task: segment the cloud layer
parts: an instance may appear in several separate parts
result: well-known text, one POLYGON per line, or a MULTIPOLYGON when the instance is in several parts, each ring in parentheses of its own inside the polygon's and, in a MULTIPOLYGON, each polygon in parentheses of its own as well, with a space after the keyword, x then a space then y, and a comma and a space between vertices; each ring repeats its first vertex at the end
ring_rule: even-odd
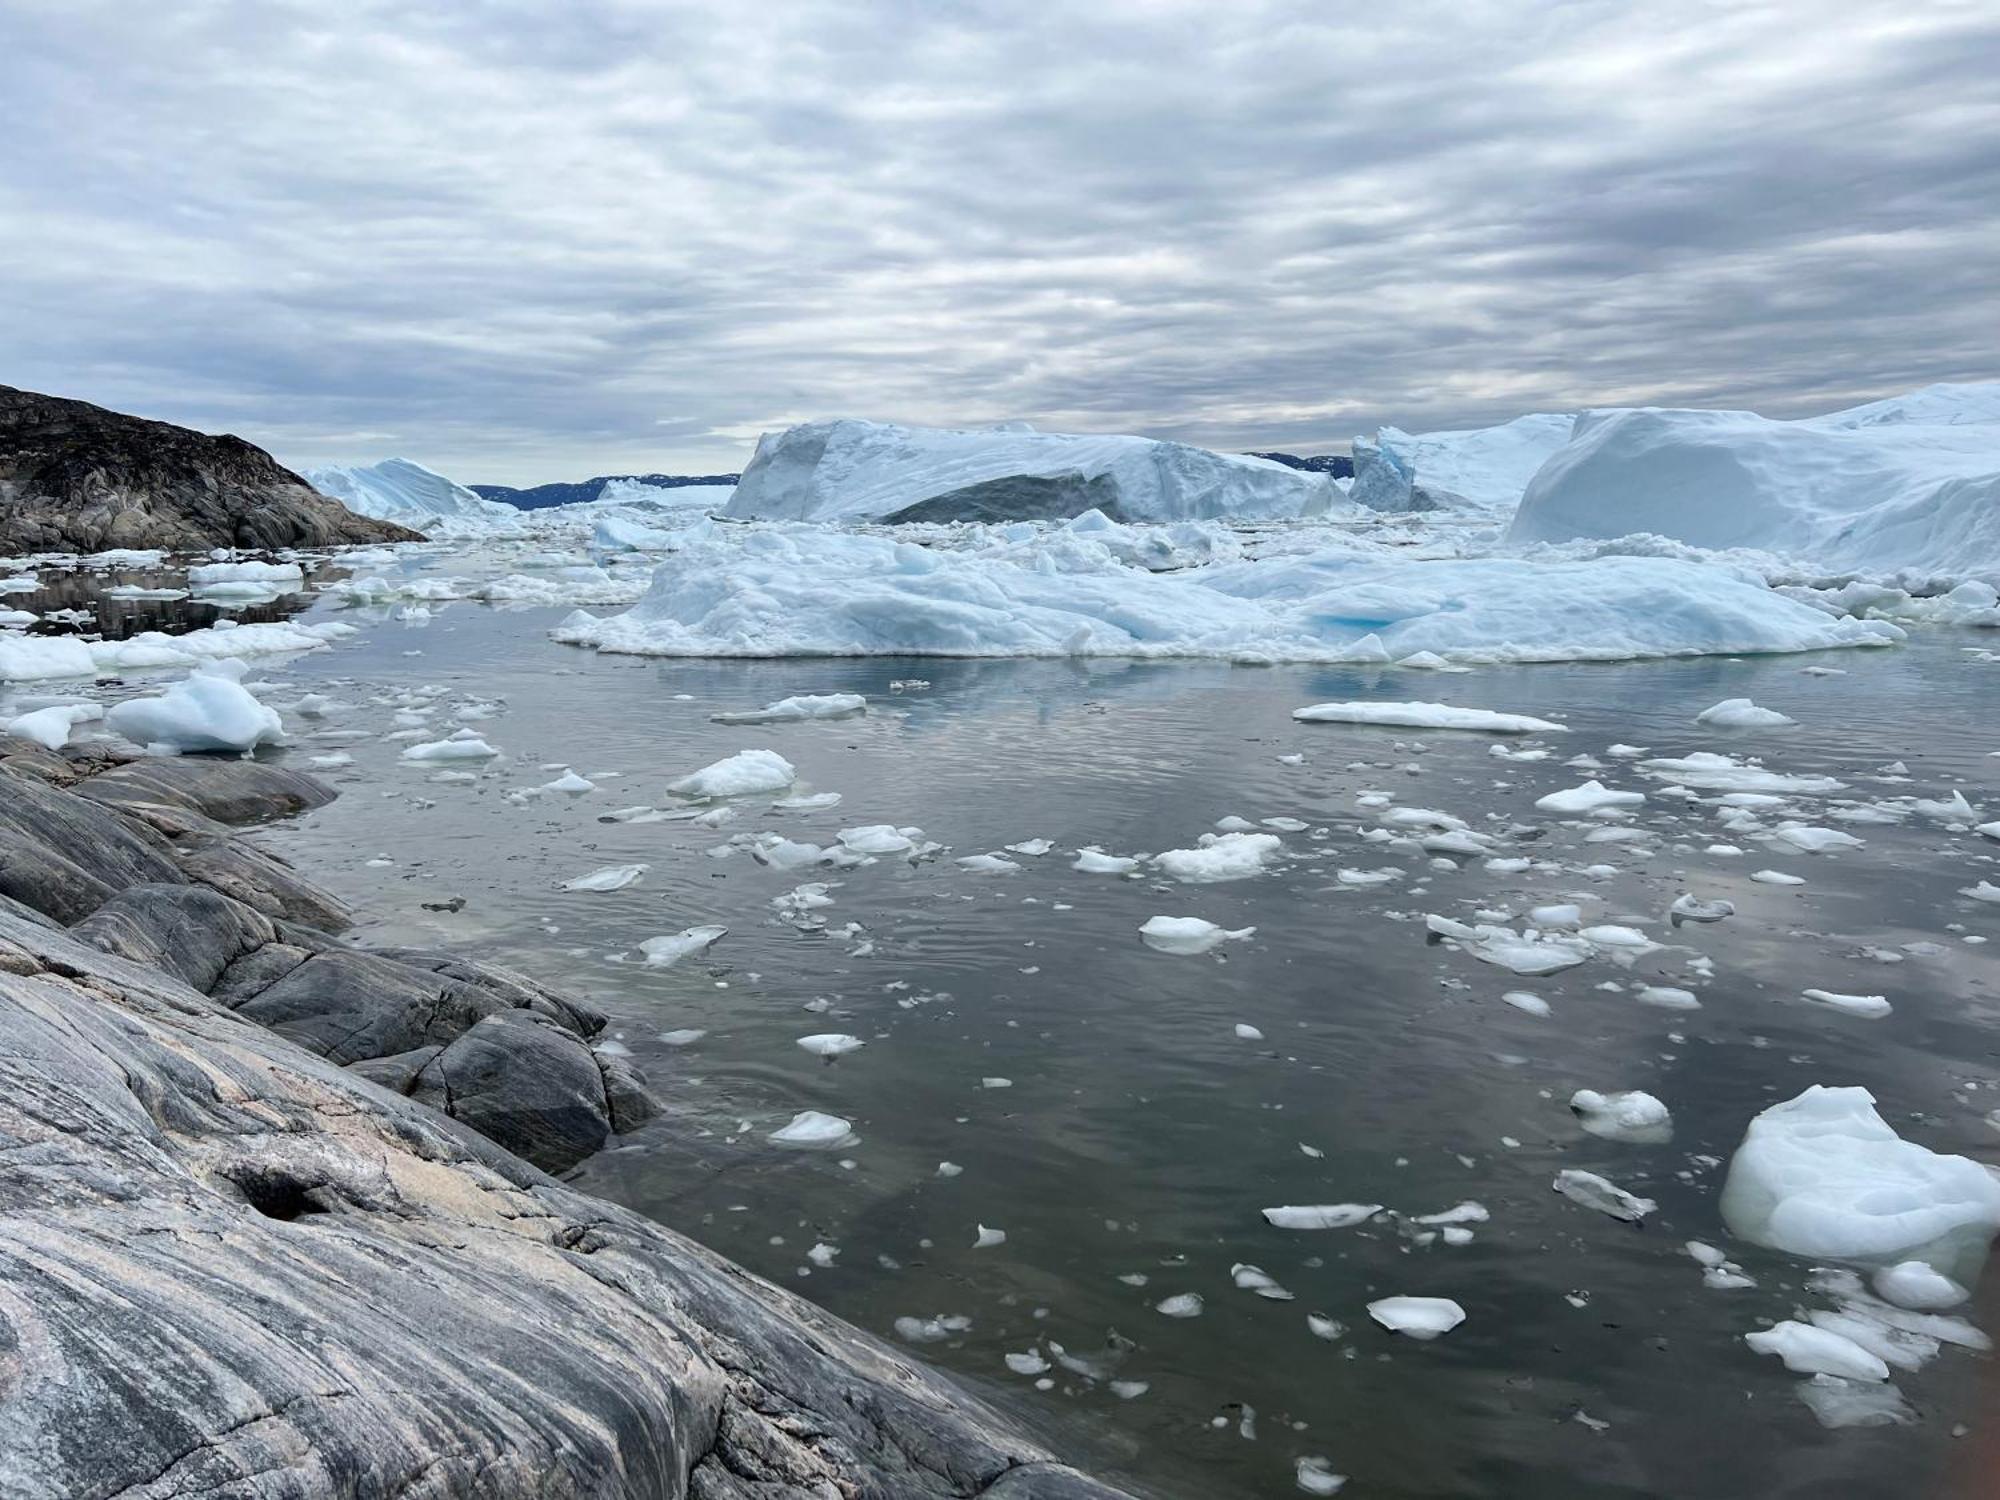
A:
POLYGON ((792 0, 779 4, 497 0, 445 7, 268 0, 0 0, 0 277, 13 303, 0 325, 0 380, 250 437, 296 465, 404 453, 468 481, 526 482, 632 468, 733 469, 761 429, 837 413, 950 425, 1021 417, 1051 428, 1137 431, 1224 447, 1331 447, 1384 421, 1432 429, 1595 403, 1727 404, 1798 415, 1940 379, 1993 377, 2000 316, 2000 14, 1988 3, 1463 0, 1398 6, 1110 0, 1068 7, 993 0, 792 0))

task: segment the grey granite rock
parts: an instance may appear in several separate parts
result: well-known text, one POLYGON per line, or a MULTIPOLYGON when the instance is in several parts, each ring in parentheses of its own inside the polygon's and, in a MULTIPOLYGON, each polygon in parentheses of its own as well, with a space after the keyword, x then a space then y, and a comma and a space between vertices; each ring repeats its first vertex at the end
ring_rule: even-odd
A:
POLYGON ((484 1017, 509 1008, 507 1002, 488 991, 357 950, 331 949, 315 954, 259 994, 236 1007, 237 1013, 268 1027, 297 1044, 341 1064, 390 1055, 430 1044, 448 1044, 484 1017))
POLYGON ((543 1500, 699 1496, 717 1500, 1111 1499, 1116 1493, 1063 1466, 981 1402, 850 1327, 656 1224, 563 1187, 455 1122, 348 1074, 172 980, 0 910, 0 1381, 0 1492, 13 1500, 543 1500))
POLYGON ((113 895, 113 888, 40 840, 8 827, 0 827, 0 893, 66 925, 88 916, 113 895))
POLYGON ((363 1060, 348 1065, 348 1071, 396 1094, 403 1095, 411 1094, 424 1068, 443 1051, 444 1047, 432 1045, 381 1058, 363 1060))
POLYGON ((411 1096, 466 1124, 550 1173, 564 1171, 598 1151, 611 1133, 611 1113, 597 1060, 576 1034, 549 1018, 522 1008, 491 1014, 456 1038, 422 1069, 409 1091, 411 1096))
POLYGON ((238 959, 275 941, 276 929, 263 914, 202 885, 136 885, 118 893, 87 918, 71 927, 72 936, 96 948, 175 977, 206 994, 238 959))
POLYGON ((201 756, 140 758, 102 771, 80 785, 81 795, 92 800, 138 812, 159 808, 197 813, 222 825, 239 826, 274 820, 326 805, 336 798, 334 788, 317 778, 260 761, 201 756))
POLYGON ((151 830, 85 797, 58 789, 33 776, 0 763, 0 830, 8 830, 57 852, 113 890, 137 883, 176 883, 182 878, 166 841, 151 830))

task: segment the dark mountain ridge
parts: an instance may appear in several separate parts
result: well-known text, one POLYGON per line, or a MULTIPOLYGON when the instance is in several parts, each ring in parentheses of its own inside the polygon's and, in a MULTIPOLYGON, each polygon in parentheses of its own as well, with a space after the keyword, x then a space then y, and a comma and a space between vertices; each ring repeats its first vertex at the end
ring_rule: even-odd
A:
POLYGON ((467 486, 484 498, 503 502, 524 509, 538 509, 597 500, 606 485, 616 480, 628 480, 663 488, 736 484, 741 475, 682 476, 651 473, 647 474, 599 476, 579 482, 555 482, 524 488, 485 484, 467 486))

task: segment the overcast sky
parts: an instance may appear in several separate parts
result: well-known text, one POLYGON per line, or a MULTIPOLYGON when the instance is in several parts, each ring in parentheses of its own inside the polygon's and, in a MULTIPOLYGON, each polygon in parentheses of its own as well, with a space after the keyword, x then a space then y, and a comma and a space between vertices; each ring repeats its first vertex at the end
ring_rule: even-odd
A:
POLYGON ((1526 0, 1354 4, 1194 0, 493 1, 429 6, 359 0, 0 0, 0 381, 249 437, 294 466, 404 454, 468 482, 529 482, 625 470, 734 470, 760 431, 833 414, 951 425, 1023 418, 1054 430, 1131 431, 1225 447, 1331 448, 1383 422, 1430 429, 1592 404, 1726 404, 1795 416, 1938 380, 2000 376, 2000 4, 1826 0, 1781 4, 1526 0))

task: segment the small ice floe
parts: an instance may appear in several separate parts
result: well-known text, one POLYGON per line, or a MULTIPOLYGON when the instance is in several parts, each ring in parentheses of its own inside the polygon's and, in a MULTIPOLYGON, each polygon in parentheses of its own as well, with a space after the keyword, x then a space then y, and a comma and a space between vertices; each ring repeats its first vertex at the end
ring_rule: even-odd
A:
POLYGON ((576 796, 595 790, 597 784, 569 768, 565 768, 563 775, 552 781, 542 784, 541 790, 554 793, 576 796))
POLYGON ((1703 1284, 1709 1288, 1719 1290, 1745 1289, 1754 1287, 1757 1282, 1746 1274, 1719 1249, 1700 1241, 1690 1240, 1684 1246, 1688 1253, 1703 1269, 1703 1284))
POLYGON ((782 756, 768 749, 746 749, 669 783, 666 790, 680 796, 699 799, 738 797, 781 791, 794 783, 797 776, 796 768, 782 756))
POLYGON ((1795 886, 1807 884, 1805 878, 1773 869, 1763 869, 1752 873, 1748 879, 1758 883, 1783 886, 1795 886))
POLYGON ((835 693, 792 696, 767 705, 760 710, 711 714, 712 722, 735 725, 796 722, 850 717, 866 712, 867 700, 863 695, 852 693, 835 693))
POLYGON ((1639 1223, 1657 1208, 1657 1202, 1633 1194, 1597 1174, 1578 1169, 1562 1169, 1552 1183, 1553 1190, 1582 1206, 1624 1222, 1639 1223))
POLYGON ((1311 1231, 1349 1228, 1364 1222, 1383 1211, 1381 1204, 1338 1203, 1321 1205, 1290 1205, 1264 1208, 1261 1212, 1265 1220, 1275 1228, 1311 1231))
POLYGON ((1841 830, 1789 821, 1780 824, 1762 837, 1800 852, 1811 854, 1823 854, 1833 850, 1853 849, 1864 846, 1863 840, 1841 830))
POLYGON ((1254 935, 1255 926, 1231 930, 1199 918, 1156 915, 1148 919, 1140 928, 1141 937, 1146 946, 1165 953, 1180 955, 1195 955, 1208 952, 1226 941, 1241 941, 1254 935))
POLYGON ((814 1266, 823 1269, 831 1268, 836 1262, 839 1252, 839 1247, 823 1242, 817 1242, 806 1253, 806 1259, 814 1266))
POLYGON ((1958 894, 1987 903, 2000 903, 2000 885, 1981 879, 1975 885, 1960 889, 1958 894))
POLYGON ((1085 873, 1127 875, 1135 873, 1140 867, 1140 859, 1107 854, 1095 845, 1078 849, 1072 868, 1085 873))
POLYGON ((1261 1041, 1265 1039, 1264 1034, 1258 1027, 1245 1023, 1235 1023, 1233 1033, 1237 1039, 1248 1041, 1261 1041))
POLYGON ((1830 1429, 1914 1424, 1918 1419, 1895 1386, 1885 1382, 1858 1381, 1821 1373, 1814 1375, 1797 1385, 1797 1394, 1823 1427, 1830 1429))
POLYGON ((1512 990, 1503 993, 1500 998, 1506 1004, 1527 1014, 1541 1018, 1546 1018, 1552 1013, 1549 1004, 1541 997, 1531 992, 1519 990, 1512 990))
POLYGON ((1239 1289, 1248 1290, 1268 1300, 1283 1301, 1295 1300, 1293 1295, 1259 1267, 1245 1263, 1233 1264, 1230 1272, 1233 1285, 1239 1289))
POLYGON ((798 1038, 795 1044, 813 1055, 829 1061, 860 1049, 866 1043, 860 1038, 849 1034, 835 1033, 821 1033, 798 1038))
POLYGON ((1008 1352, 1003 1357, 1004 1362, 1009 1370, 1016 1374, 1032 1377, 1047 1373, 1053 1367, 1038 1351, 1030 1350, 1023 1352, 1008 1352))
POLYGON ((1374 1321, 1392 1331, 1417 1340, 1428 1341, 1451 1331, 1465 1321, 1466 1314, 1458 1302, 1445 1298, 1399 1295, 1376 1300, 1367 1304, 1367 1310, 1374 1321))
POLYGON ((1886 996, 1839 993, 1820 989, 1805 989, 1801 994, 1805 1000, 1865 1019, 1879 1019, 1892 1013, 1893 1006, 1886 996))
POLYGON ((839 806, 843 799, 843 794, 836 792, 822 792, 774 799, 771 805, 774 810, 785 811, 809 811, 826 810, 839 806))
POLYGON ((1812 1086, 1791 1100, 1774 1105, 1755 1116, 1732 1159, 1720 1199, 1721 1214, 1734 1235, 1751 1242, 1804 1258, 1884 1263, 1917 1258, 1947 1274, 1978 1264, 2000 1223, 2000 1182, 1980 1164, 1961 1156, 1941 1154, 1898 1136, 1876 1111, 1874 1098, 1865 1088, 1812 1086))
POLYGON ((1917 1311, 1940 1311, 1960 1305, 1969 1297, 1968 1289, 1921 1260, 1906 1260, 1876 1270, 1872 1278, 1873 1289, 1884 1300, 1900 1308, 1917 1311))
POLYGON ((1603 1138, 1648 1144, 1662 1143, 1671 1138, 1672 1122, 1668 1108, 1655 1096, 1636 1090, 1604 1093, 1582 1088, 1572 1095, 1569 1105, 1585 1131, 1603 1138))
POLYGON ((1484 924, 1473 926, 1435 913, 1426 916, 1427 931, 1435 937, 1456 941, 1477 960, 1523 975, 1548 975, 1583 963, 1593 951, 1589 942, 1580 937, 1516 932, 1508 928, 1484 924))
POLYGON ((1692 1010, 1701 1008, 1701 1002, 1693 991, 1681 987, 1669 986, 1642 985, 1634 993, 1634 998, 1641 1003, 1664 1009, 1677 1010, 1692 1010))
POLYGON ((703 1039, 708 1033, 706 1029, 696 1028, 681 1028, 659 1034, 657 1040, 664 1045, 676 1048, 691 1046, 703 1039))
POLYGON ((1733 903, 1725 899, 1704 900, 1684 891, 1670 906, 1669 914, 1672 924, 1677 927, 1684 922, 1716 923, 1734 915, 1736 910, 1733 903))
POLYGON ((482 760, 494 758, 500 753, 473 730, 461 729, 446 739, 409 745, 401 753, 401 759, 419 763, 482 760))
POLYGON ((1297 1459, 1295 1465, 1295 1484, 1299 1491, 1316 1496, 1330 1496, 1339 1493, 1347 1482, 1347 1477, 1334 1471, 1329 1460, 1322 1456, 1308 1455, 1297 1459))
POLYGON ((610 892, 624 889, 638 882, 651 866, 644 863, 604 867, 563 882, 560 888, 566 891, 585 892, 610 892))
POLYGON ((909 1343, 926 1344, 943 1342, 970 1330, 973 1326, 971 1318, 961 1315, 942 1315, 929 1318, 899 1317, 894 1320, 893 1327, 898 1336, 909 1343))
POLYGON ((851 855, 868 858, 913 854, 917 851, 917 841, 923 835, 920 828, 899 828, 885 823, 842 830, 835 836, 838 844, 851 855))
POLYGON ((1694 722, 1710 727, 1726 729, 1755 729, 1781 727, 1796 724, 1795 720, 1784 714, 1757 705, 1749 698, 1734 698, 1721 701, 1696 715, 1694 722))
POLYGON ((323 770, 334 769, 354 764, 354 757, 343 750, 327 754, 308 757, 308 764, 315 769, 323 770))
POLYGON ((1034 838, 1003 846, 1005 851, 1030 857, 1041 857, 1052 851, 1055 846, 1054 841, 1044 838, 1034 838))
POLYGON ((1645 773, 1692 791, 1789 795, 1823 795, 1842 790, 1845 784, 1831 777, 1786 774, 1767 770, 1753 758, 1737 758, 1714 752, 1695 752, 1683 758, 1657 758, 1640 762, 1638 768, 1645 773))
POLYGON ((1509 734, 1565 732, 1568 726, 1524 715, 1420 701, 1400 702, 1345 701, 1318 704, 1294 710, 1292 717, 1301 722, 1327 722, 1447 730, 1466 730, 1509 734))
POLYGON ((1824 1374, 1851 1380, 1887 1381, 1890 1373, 1887 1364, 1851 1339, 1810 1324, 1787 1320, 1767 1329, 1744 1335, 1744 1341, 1755 1353, 1779 1356, 1787 1369, 1799 1374, 1824 1374))
POLYGON ((856 1140, 850 1121, 843 1118, 816 1110, 805 1110, 796 1114, 788 1124, 770 1133, 767 1139, 776 1144, 810 1148, 831 1148, 849 1144, 856 1140))
POLYGON ((1204 1300, 1199 1294, 1190 1292, 1172 1295, 1155 1304, 1155 1311, 1170 1318, 1185 1319, 1199 1316, 1203 1312, 1204 1300))
POLYGON ((1313 1336, 1329 1342, 1336 1341, 1345 1336, 1347 1329, 1345 1324, 1319 1312, 1309 1312, 1306 1319, 1308 1330, 1313 1336))
POLYGON ((956 1178, 962 1174, 964 1169, 961 1165, 948 1161, 939 1161, 934 1175, 942 1179, 956 1178))
POLYGON ((1613 790, 1594 779, 1576 787, 1549 794, 1537 799, 1535 806, 1541 811, 1564 816, 1588 816, 1607 811, 1639 806, 1645 802, 1646 794, 1640 792, 1613 790))
POLYGON ((1022 866, 1017 862, 991 852, 957 858, 956 862, 960 867, 976 873, 999 875, 1011 875, 1019 872, 1022 866))
POLYGON ((1397 867, 1384 867, 1371 870, 1345 868, 1337 869, 1335 879, 1339 885, 1351 888, 1368 888, 1389 883, 1405 878, 1407 871, 1397 867))
POLYGON ((1168 850, 1154 856, 1153 862, 1164 874, 1186 883, 1213 883, 1252 877, 1263 873, 1282 851, 1282 841, 1275 835, 1267 833, 1230 832, 1203 835, 1194 848, 1168 850))
POLYGON ((34 742, 51 751, 60 751, 69 741, 74 730, 79 724, 102 720, 106 713, 101 705, 86 703, 72 703, 48 706, 20 716, 4 724, 4 733, 34 742))
POLYGON ((240 683, 246 668, 242 661, 230 659, 206 663, 156 697, 128 699, 111 707, 104 717, 108 730, 158 754, 220 752, 246 754, 259 745, 284 742, 282 718, 240 683))
POLYGON ((972 1248, 976 1249, 993 1248, 1005 1243, 1008 1237, 1006 1231, 981 1224, 976 1226, 976 1237, 972 1248))
POLYGON ((686 957, 702 952, 726 935, 728 928, 720 925, 703 925, 685 929, 678 933, 647 939, 639 945, 647 967, 670 968, 686 957))

